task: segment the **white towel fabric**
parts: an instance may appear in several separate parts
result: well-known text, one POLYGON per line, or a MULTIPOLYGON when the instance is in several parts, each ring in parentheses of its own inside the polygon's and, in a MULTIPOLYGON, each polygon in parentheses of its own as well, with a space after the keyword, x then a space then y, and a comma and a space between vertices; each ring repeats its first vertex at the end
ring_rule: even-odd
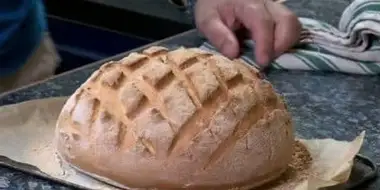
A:
MULTIPOLYGON (((322 21, 306 18, 298 18, 303 26, 300 41, 295 47, 272 62, 269 66, 276 69, 303 70, 309 70, 332 71, 355 74, 372 75, 380 74, 380 0, 354 0, 344 11, 341 17, 338 29, 322 21)), ((254 44, 252 40, 246 40, 242 46, 242 53, 241 58, 250 64, 260 69, 259 65, 255 63, 255 58, 253 52, 254 44)), ((206 50, 218 53, 214 47, 205 41, 200 48, 206 50)))

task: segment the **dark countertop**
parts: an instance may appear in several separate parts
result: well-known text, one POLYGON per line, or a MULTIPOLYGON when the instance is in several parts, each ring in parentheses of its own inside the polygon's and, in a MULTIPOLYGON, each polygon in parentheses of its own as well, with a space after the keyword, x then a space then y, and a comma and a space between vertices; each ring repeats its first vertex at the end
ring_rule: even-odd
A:
POLYGON ((134 36, 155 41, 163 39, 189 30, 194 28, 191 18, 185 12, 169 2, 168 0, 78 0, 72 1, 50 0, 44 0, 49 18, 67 20, 110 31, 114 31, 131 36, 134 36))
POLYGON ((176 6, 170 3, 169 4, 169 0, 140 0, 136 1, 134 0, 130 1, 122 0, 85 0, 92 2, 102 4, 113 7, 126 10, 137 12, 148 15, 156 17, 160 17, 177 22, 182 23, 191 24, 191 20, 183 14, 183 10, 176 8, 176 6))
MULTIPOLYGON (((298 136, 306 138, 327 138, 332 137, 339 140, 351 140, 362 131, 366 131, 365 142, 361 152, 380 163, 380 106, 380 98, 377 98, 380 93, 380 76, 362 76, 333 73, 306 72, 300 71, 270 71, 267 76, 277 90, 285 96, 294 119, 298 136)), ((96 69, 107 60, 117 59, 126 54, 122 54, 59 76, 42 83, 18 90, 0 97, 0 106, 33 99, 69 95, 96 69)), ((338 0, 334 1, 328 0, 290 0, 287 4, 300 16, 305 16, 324 20, 333 24, 337 24, 341 12, 350 1, 338 0)), ((0 167, 0 189, 69 189, 69 188, 4 167, 0 167)), ((202 41, 194 30, 156 43, 164 45, 171 45, 198 46, 202 41)), ((380 189, 380 179, 367 186, 360 189, 380 189)))

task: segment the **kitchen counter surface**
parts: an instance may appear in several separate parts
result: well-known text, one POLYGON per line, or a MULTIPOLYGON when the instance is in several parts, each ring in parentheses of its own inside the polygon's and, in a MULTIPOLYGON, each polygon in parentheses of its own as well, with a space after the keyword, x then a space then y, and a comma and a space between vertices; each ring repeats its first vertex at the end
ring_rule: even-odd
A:
POLYGON ((49 0, 44 0, 44 1, 49 18, 73 22, 84 25, 129 36, 133 36, 154 41, 159 40, 193 29, 192 20, 188 14, 186 14, 185 9, 181 9, 167 0, 83 0, 71 1, 49 0))
MULTIPOLYGON (((267 76, 277 90, 285 96, 294 119, 297 135, 304 138, 327 138, 331 137, 340 140, 351 140, 362 131, 366 130, 366 137, 361 153, 370 157, 379 164, 380 162, 380 106, 380 97, 380 76, 362 76, 333 73, 306 72, 300 71, 269 71, 267 76)), ((70 95, 82 83, 86 80, 89 75, 103 63, 109 60, 119 59, 124 53, 53 78, 47 81, 0 96, 0 106, 33 99, 70 95)), ((351 2, 340 0, 333 1, 329 0, 290 0, 286 4, 300 16, 322 19, 336 25, 342 10, 351 2)), ((67 187, 7 168, 0 166, 0 189, 72 189, 67 187)), ((195 31, 191 31, 155 43, 170 46, 176 45, 191 46, 199 46, 202 40, 195 31)), ((380 179, 365 187, 359 188, 364 190, 369 189, 380 189, 380 179)))
POLYGON ((170 20, 182 23, 191 24, 191 20, 183 13, 183 11, 173 4, 169 3, 169 0, 141 0, 137 1, 131 0, 132 1, 120 0, 85 0, 87 1, 101 4, 125 10, 138 12, 144 14, 156 17, 161 17, 170 20))

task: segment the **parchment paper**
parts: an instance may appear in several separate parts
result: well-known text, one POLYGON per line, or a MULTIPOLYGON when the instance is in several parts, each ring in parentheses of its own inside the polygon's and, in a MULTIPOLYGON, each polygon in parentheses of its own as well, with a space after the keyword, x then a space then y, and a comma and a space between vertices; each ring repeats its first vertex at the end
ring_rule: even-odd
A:
MULTIPOLYGON (((50 178, 59 180, 70 184, 74 184, 91 189, 118 189, 93 179, 75 171, 65 164, 60 163, 55 154, 53 143, 55 123, 61 109, 68 97, 60 97, 58 98, 53 98, 29 101, 17 104, 0 107, 0 155, 4 156, 14 161, 31 165, 36 167, 50 178)), ((265 190, 312 190, 332 186, 346 182, 349 178, 355 156, 359 151, 362 145, 364 137, 364 131, 356 138, 352 142, 338 141, 331 139, 298 139, 298 141, 307 151, 312 159, 306 168, 300 169, 296 168, 303 164, 302 158, 294 158, 292 164, 294 168, 290 167, 289 171, 284 174, 279 180, 259 188, 265 190)), ((18 165, 0 158, 0 163, 11 165, 18 165)), ((15 166, 21 169, 28 170, 27 166, 15 166)))

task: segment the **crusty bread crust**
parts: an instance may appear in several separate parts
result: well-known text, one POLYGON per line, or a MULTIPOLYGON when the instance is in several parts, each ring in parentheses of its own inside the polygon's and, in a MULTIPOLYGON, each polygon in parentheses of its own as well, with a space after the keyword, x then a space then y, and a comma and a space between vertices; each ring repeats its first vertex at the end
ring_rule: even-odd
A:
POLYGON ((89 78, 66 102, 58 119, 56 131, 57 149, 61 158, 73 166, 89 174, 124 186, 136 188, 177 189, 225 189, 256 186, 278 177, 287 167, 292 155, 294 138, 291 118, 282 99, 273 89, 270 83, 260 78, 258 72, 240 60, 232 61, 222 56, 203 51, 196 48, 181 48, 171 51, 163 47, 153 46, 140 53, 132 53, 119 61, 106 63, 89 78))

